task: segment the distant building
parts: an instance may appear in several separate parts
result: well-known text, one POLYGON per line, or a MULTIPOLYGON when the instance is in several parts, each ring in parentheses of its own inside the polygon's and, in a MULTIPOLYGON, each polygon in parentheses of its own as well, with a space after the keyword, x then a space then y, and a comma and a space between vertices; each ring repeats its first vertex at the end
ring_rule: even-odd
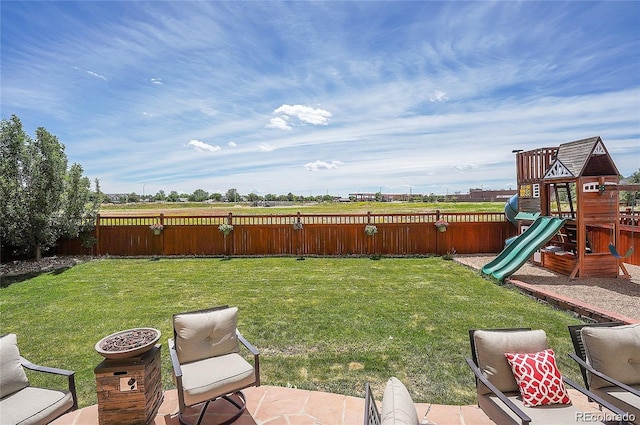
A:
POLYGON ((498 190, 470 189, 468 194, 458 193, 443 195, 435 195, 433 194, 427 195, 412 193, 397 194, 375 193, 355 193, 349 194, 349 198, 354 201, 374 201, 378 200, 382 202, 386 202, 411 201, 409 200, 420 201, 430 197, 440 201, 449 201, 453 200, 461 202, 507 202, 511 197, 517 193, 517 189, 498 190))
POLYGON ((517 193, 517 189, 501 190, 492 190, 474 189, 470 189, 468 194, 457 194, 455 198, 459 201, 480 202, 493 202, 508 201, 511 197, 517 193))

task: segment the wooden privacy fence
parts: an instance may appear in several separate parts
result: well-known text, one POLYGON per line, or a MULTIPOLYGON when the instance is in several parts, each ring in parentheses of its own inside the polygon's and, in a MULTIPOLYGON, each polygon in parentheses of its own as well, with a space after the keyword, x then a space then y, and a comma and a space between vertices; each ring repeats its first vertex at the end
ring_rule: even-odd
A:
POLYGON ((505 240, 515 234, 515 229, 504 217, 503 213, 435 213, 401 214, 310 214, 272 215, 213 215, 207 216, 157 215, 115 216, 99 215, 94 233, 97 242, 91 250, 83 249, 79 240, 61 241, 56 251, 60 254, 82 254, 125 256, 266 256, 271 255, 318 256, 378 255, 401 256, 456 253, 496 253, 502 250, 505 240), (446 232, 439 232, 434 224, 440 218, 450 223, 446 232), (233 230, 226 236, 217 228, 222 223, 233 224, 233 230), (370 236, 363 231, 368 224, 377 226, 377 233, 370 236), (163 230, 156 236, 149 226, 155 223, 163 224, 163 230))
MULTIPOLYGON (((125 256, 324 256, 372 255, 403 256, 453 253, 464 254, 498 253, 504 248, 505 240, 516 235, 516 228, 505 219, 503 213, 435 213, 401 214, 349 214, 233 215, 187 216, 162 215, 117 216, 99 215, 94 233, 97 243, 91 249, 83 248, 80 239, 60 241, 55 252, 59 254, 75 254, 125 256), (440 218, 450 223, 446 232, 439 232, 434 224, 440 218), (217 227, 223 223, 233 224, 233 231, 225 236, 217 227), (154 223, 162 223, 163 229, 158 236, 148 227, 154 223), (364 230, 367 224, 375 225, 378 233, 368 236, 364 230)), ((616 244, 619 252, 626 252, 632 245, 635 249, 631 256, 624 259, 625 263, 640 265, 640 235, 638 231, 638 213, 621 215, 620 237, 616 244)), ((611 241, 611 229, 604 228, 590 232, 591 242, 598 252, 606 252, 611 241)))

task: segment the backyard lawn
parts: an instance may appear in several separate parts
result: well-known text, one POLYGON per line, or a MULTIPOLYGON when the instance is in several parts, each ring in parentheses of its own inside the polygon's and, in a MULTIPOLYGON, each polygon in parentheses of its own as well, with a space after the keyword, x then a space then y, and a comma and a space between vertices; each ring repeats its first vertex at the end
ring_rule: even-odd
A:
POLYGON ((371 260, 367 258, 309 258, 303 261, 288 258, 236 258, 226 261, 214 258, 166 259, 98 259, 61 271, 47 273, 12 283, 0 291, 0 334, 16 332, 22 355, 36 363, 75 370, 81 408, 97 402, 93 369, 103 360, 94 350, 95 342, 116 331, 137 327, 155 327, 162 331, 163 382, 165 389, 173 388, 166 340, 172 335, 171 314, 225 304, 239 307, 239 329, 261 352, 261 376, 263 384, 325 391, 362 397, 366 381, 380 394, 387 379, 394 375, 405 382, 415 401, 448 404, 475 404, 473 376, 463 359, 469 355, 468 328, 527 327, 546 329, 562 370, 571 377, 578 378, 578 372, 565 354, 572 351, 567 325, 579 322, 568 314, 543 305, 509 288, 484 279, 473 270, 438 257, 371 260))

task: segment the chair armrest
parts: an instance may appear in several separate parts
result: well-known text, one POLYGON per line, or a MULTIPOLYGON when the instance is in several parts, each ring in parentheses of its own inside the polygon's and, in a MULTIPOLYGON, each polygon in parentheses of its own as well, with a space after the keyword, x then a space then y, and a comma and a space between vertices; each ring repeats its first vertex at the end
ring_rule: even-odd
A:
POLYGON ((177 355, 174 339, 168 339, 168 343, 170 358, 172 364, 173 370, 174 375, 176 378, 181 380, 182 372, 180 364, 177 355))
POLYGON ((254 366, 256 381, 256 386, 260 386, 260 375, 259 356, 259 352, 236 328, 236 335, 239 341, 253 354, 254 358, 254 366))
POLYGON ((582 369, 586 370, 596 376, 636 396, 640 397, 640 391, 628 385, 618 381, 593 368, 590 364, 587 363, 574 353, 569 353, 569 357, 570 357, 579 364, 582 369))
POLYGON ((381 415, 377 408, 377 406, 370 387, 369 383, 366 383, 365 398, 365 406, 364 425, 381 425, 381 415))
POLYGON ((236 335, 237 337, 248 350, 255 356, 259 355, 259 351, 250 343, 249 343, 243 335, 236 329, 236 335))
POLYGON ((35 364, 20 356, 20 361, 21 365, 25 368, 33 371, 57 375, 63 376, 67 377, 68 383, 68 388, 70 393, 72 394, 73 404, 72 410, 76 410, 78 407, 78 405, 75 382, 75 371, 63 369, 44 366, 39 365, 35 364))
MULTIPOLYGON (((572 380, 563 376, 562 378, 564 383, 570 386, 583 394, 594 401, 598 404, 606 408, 612 412, 620 418, 624 418, 628 417, 628 413, 618 408, 585 388, 578 384, 572 380)), ((629 422, 621 419, 619 424, 626 424, 629 422)))
POLYGON ((481 370, 477 367, 475 363, 470 357, 465 360, 473 372, 477 380, 478 380, 484 385, 495 395, 513 412, 519 417, 523 425, 531 423, 531 418, 519 408, 501 391, 490 382, 484 375, 481 370))

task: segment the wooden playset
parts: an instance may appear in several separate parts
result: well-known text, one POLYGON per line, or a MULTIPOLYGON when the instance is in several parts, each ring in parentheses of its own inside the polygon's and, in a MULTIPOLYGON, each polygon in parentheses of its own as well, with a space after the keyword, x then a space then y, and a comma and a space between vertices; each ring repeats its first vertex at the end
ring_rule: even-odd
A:
POLYGON ((633 247, 616 247, 620 232, 619 192, 623 190, 632 191, 640 190, 640 185, 621 185, 619 172, 600 137, 593 137, 563 144, 556 148, 546 148, 517 152, 516 159, 518 192, 519 234, 531 225, 537 216, 552 216, 566 219, 564 225, 532 258, 533 262, 555 272, 568 275, 570 279, 578 277, 629 277, 623 261, 633 247))

